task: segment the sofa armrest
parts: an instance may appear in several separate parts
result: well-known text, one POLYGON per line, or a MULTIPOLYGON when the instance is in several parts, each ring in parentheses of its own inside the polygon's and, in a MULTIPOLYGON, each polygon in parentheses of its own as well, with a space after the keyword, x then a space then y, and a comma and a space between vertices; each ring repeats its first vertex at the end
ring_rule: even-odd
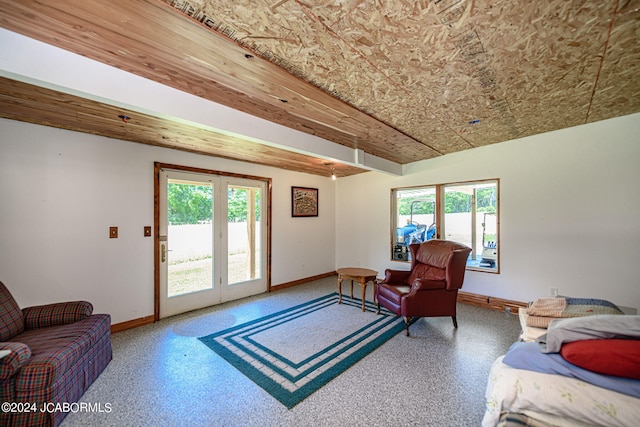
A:
POLYGON ((10 350, 11 352, 0 360, 0 382, 8 379, 15 375, 20 368, 28 362, 31 356, 31 350, 26 344, 15 342, 0 342, 0 350, 10 350))
POLYGON ((71 323, 79 321, 91 316, 93 309, 92 304, 86 301, 69 302, 49 304, 45 305, 29 307, 22 309, 25 323, 26 330, 71 323))
POLYGON ((447 283, 443 280, 436 280, 424 279, 416 278, 412 284, 412 291, 424 290, 428 290, 445 289, 447 283))
POLYGON ((412 271, 408 270, 397 270, 385 269, 385 277, 382 283, 406 283, 406 281, 409 277, 412 271))

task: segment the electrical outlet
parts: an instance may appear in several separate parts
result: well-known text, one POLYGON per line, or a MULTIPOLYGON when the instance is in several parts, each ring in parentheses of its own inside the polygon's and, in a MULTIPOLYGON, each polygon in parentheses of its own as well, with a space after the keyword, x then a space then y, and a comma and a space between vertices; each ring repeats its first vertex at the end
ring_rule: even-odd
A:
POLYGON ((116 226, 111 226, 113 227, 109 227, 109 237, 112 238, 118 238, 118 227, 116 226))
POLYGON ((150 237, 152 235, 151 226, 144 226, 144 236, 146 237, 150 237))
POLYGON ((549 291, 551 297, 557 297, 558 295, 558 288, 550 288, 549 291))

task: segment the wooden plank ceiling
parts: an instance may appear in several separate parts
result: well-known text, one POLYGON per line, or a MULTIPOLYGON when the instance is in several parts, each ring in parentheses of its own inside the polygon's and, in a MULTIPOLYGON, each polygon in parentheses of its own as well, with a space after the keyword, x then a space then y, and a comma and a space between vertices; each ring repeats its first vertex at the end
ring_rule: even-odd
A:
MULTIPOLYGON (((585 1, 569 0, 543 0, 531 2, 488 0, 320 0, 312 2, 297 0, 146 0, 20 1, 0 0, 0 26, 5 28, 230 107, 401 164, 521 137, 640 112, 640 0, 585 1)), ((164 146, 328 176, 333 168, 339 177, 364 172, 363 168, 271 147, 161 118, 115 107, 5 78, 1 80, 2 94, 0 116, 159 146, 164 146), (132 117, 126 125, 116 117, 122 114, 132 117)))

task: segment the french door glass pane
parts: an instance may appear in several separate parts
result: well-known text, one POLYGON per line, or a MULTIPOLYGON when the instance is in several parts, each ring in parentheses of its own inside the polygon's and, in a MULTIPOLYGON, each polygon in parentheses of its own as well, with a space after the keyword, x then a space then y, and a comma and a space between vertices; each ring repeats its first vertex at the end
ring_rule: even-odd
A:
POLYGON ((262 197, 261 188, 241 185, 228 185, 228 257, 228 285, 235 284, 260 278, 262 269, 260 248, 261 248, 260 218, 262 197))
POLYGON ((168 226, 167 237, 170 250, 167 254, 168 264, 168 277, 167 296, 172 297, 213 288, 213 246, 212 242, 213 230, 213 208, 212 185, 199 182, 188 182, 169 179, 167 189, 168 226))

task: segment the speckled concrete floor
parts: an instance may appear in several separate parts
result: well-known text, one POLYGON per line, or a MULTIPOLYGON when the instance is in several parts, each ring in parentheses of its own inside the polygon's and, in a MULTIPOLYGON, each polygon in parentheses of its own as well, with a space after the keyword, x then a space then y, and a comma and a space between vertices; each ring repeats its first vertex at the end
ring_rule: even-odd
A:
MULTIPOLYGON (((336 278, 327 278, 269 294, 265 294, 181 315, 146 326, 112 335, 114 359, 81 399, 91 411, 70 413, 61 426, 389 426, 479 426, 484 412, 484 390, 491 365, 518 337, 520 326, 516 316, 465 305, 458 306, 458 330, 454 329, 450 317, 421 319, 411 326, 411 338, 400 333, 293 408, 289 410, 199 341, 197 338, 307 301, 336 291, 336 278)), ((367 288, 367 299, 372 300, 372 289, 367 288)))

